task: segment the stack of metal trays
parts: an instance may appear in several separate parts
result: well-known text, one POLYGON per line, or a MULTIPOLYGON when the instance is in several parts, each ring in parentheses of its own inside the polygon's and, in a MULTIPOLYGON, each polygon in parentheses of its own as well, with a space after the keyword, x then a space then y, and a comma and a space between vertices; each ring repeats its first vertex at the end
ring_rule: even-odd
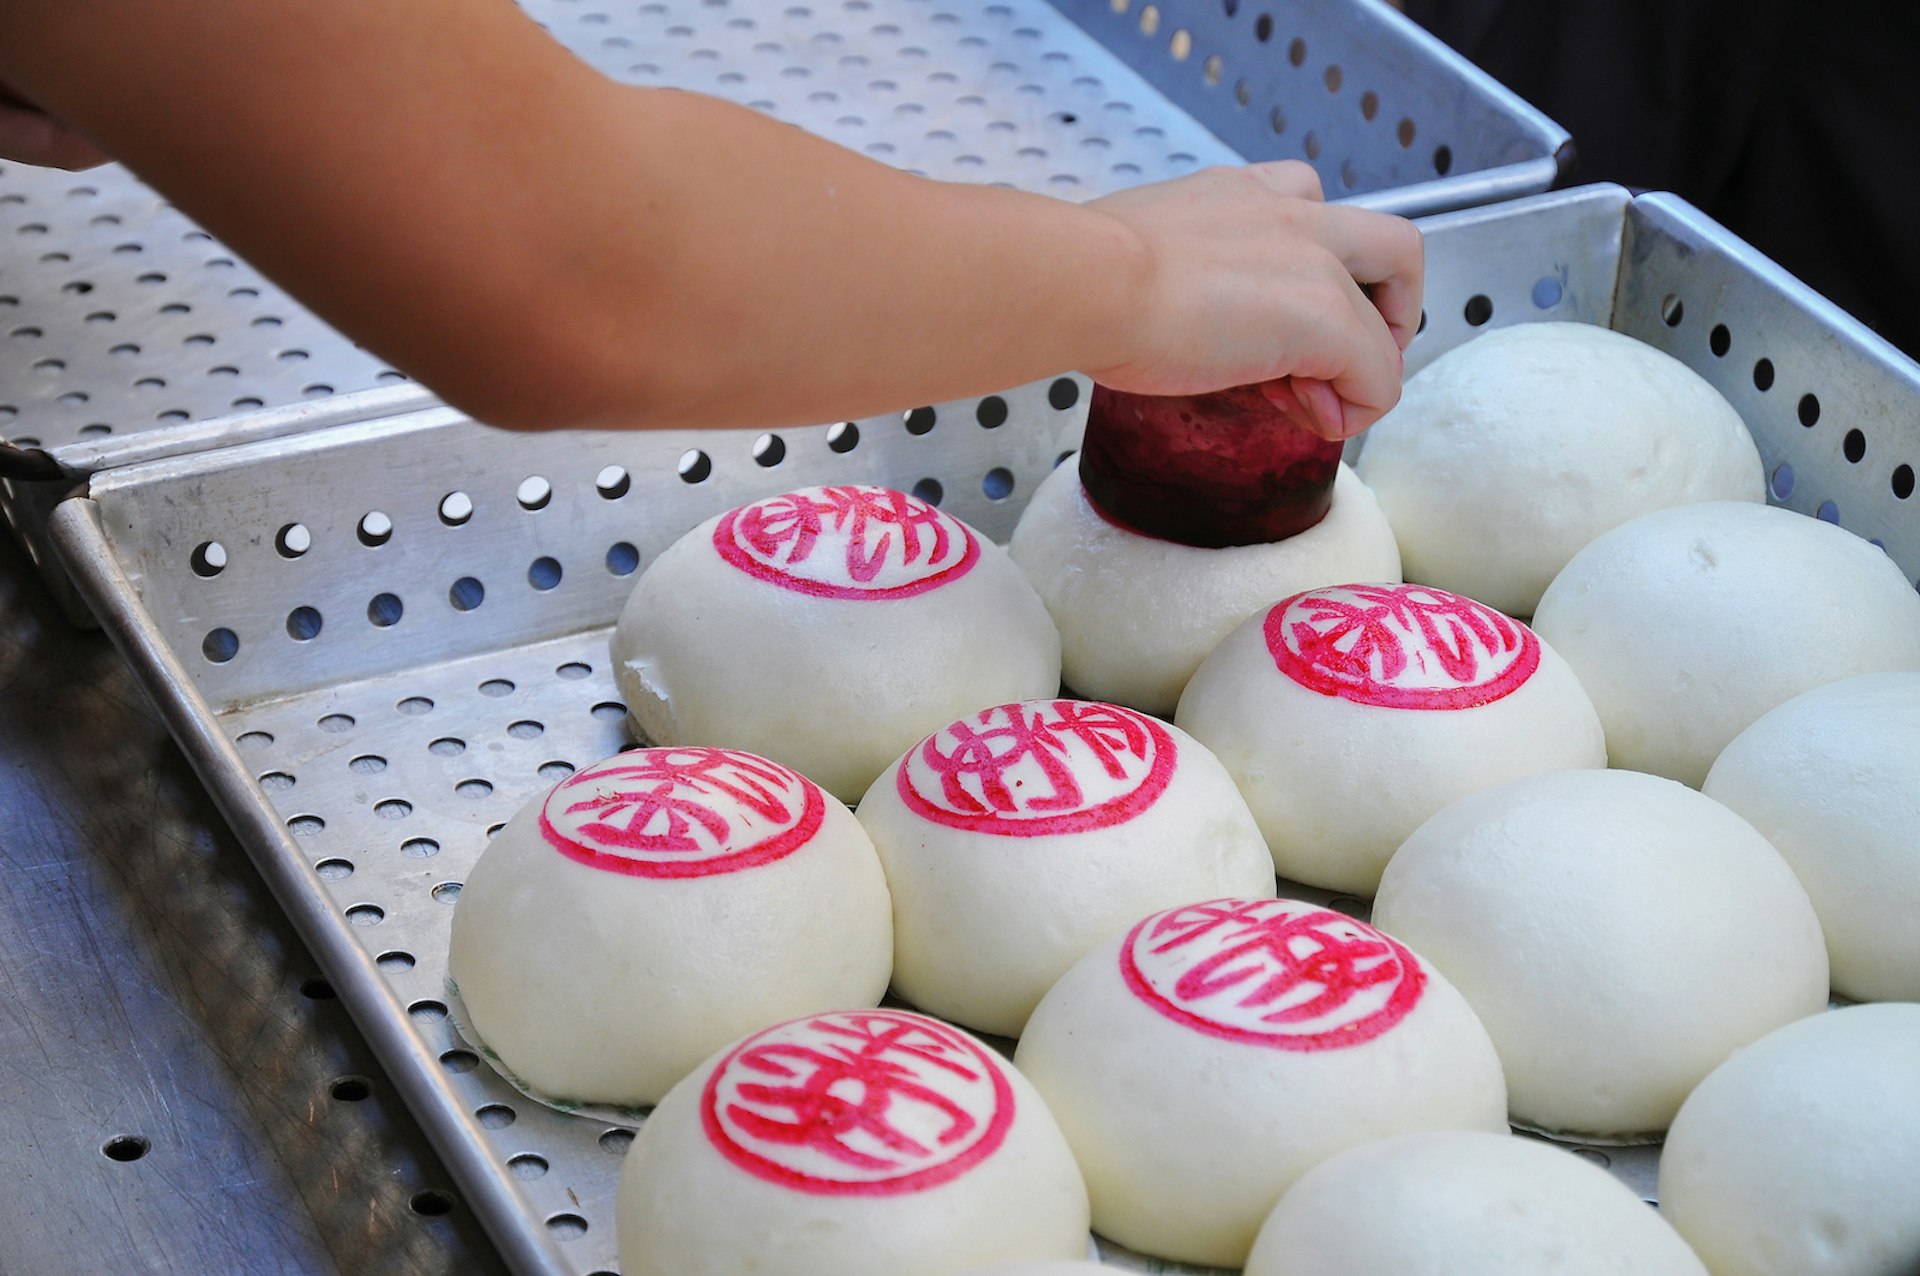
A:
MULTIPOLYGON (((699 435, 520 436, 477 431, 448 408, 117 468, 56 509, 51 531, 84 594, 162 708, 171 726, 514 1268, 528 1273, 601 1273, 616 1270, 611 1202, 627 1131, 526 1101, 458 1040, 443 1000, 451 903, 490 833, 547 784, 631 742, 609 666, 607 635, 638 570, 700 519, 743 501, 808 483, 879 482, 918 492, 1001 539, 1036 484, 1071 449, 1085 407, 1082 381, 1064 378, 999 395, 835 427, 699 435)), ((1905 507, 1920 446, 1920 368, 1681 201, 1602 185, 1428 219, 1427 323, 1408 354, 1414 368, 1490 326, 1569 319, 1611 326, 1676 355, 1726 394, 1753 428, 1778 500, 1880 541, 1911 577, 1920 570, 1920 537, 1905 507)), ((1586 1152, 1650 1195, 1656 1151, 1590 1148, 1586 1152)))
MULTIPOLYGON (((1412 214, 1548 189, 1567 134, 1385 5, 1366 0, 1295 0, 1284 6, 1202 0, 1009 0, 981 5, 924 0, 838 0, 778 5, 706 0, 610 5, 591 0, 526 0, 525 9, 591 65, 624 82, 694 89, 746 104, 901 167, 947 180, 995 183, 1077 199, 1240 159, 1304 158, 1318 167, 1328 192, 1412 214)), ((121 168, 73 174, 0 163, 0 440, 0 509, 39 562, 49 508, 78 479, 117 466, 401 413, 434 400, 317 319, 121 168)))

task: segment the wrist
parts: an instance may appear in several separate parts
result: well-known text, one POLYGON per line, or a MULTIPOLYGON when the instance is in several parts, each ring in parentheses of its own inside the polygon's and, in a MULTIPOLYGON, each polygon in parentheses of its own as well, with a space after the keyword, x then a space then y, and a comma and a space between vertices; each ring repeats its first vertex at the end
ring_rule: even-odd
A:
POLYGON ((1079 289, 1087 353, 1076 361, 1076 368, 1098 379, 1106 370, 1136 367, 1151 360, 1156 342, 1144 332, 1146 316, 1153 313, 1152 299, 1157 285, 1159 262, 1150 240, 1120 216, 1085 205, 1078 210, 1093 219, 1086 240, 1092 250, 1084 288, 1079 289))

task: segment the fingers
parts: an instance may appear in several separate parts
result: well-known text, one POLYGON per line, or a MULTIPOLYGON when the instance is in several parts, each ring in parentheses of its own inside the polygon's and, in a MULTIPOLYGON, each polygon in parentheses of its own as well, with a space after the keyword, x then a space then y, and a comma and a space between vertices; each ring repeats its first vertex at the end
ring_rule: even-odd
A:
POLYGON ((33 166, 78 170, 106 163, 109 158, 80 136, 38 110, 0 102, 0 156, 33 166))
POLYGON ((1308 335, 1292 361, 1295 371, 1281 391, 1263 387, 1276 406, 1298 405, 1298 421, 1326 439, 1345 439, 1363 431, 1395 404, 1399 399, 1403 361, 1384 318, 1338 264, 1328 257, 1320 283, 1312 289, 1309 301, 1311 318, 1299 328, 1308 335))
POLYGON ((1319 175, 1309 164, 1298 161, 1271 161, 1246 165, 1244 171, 1278 194, 1288 197, 1320 202, 1325 198, 1319 175))
POLYGON ((1264 383, 1260 388, 1267 399, 1291 423, 1325 439, 1338 440, 1347 437, 1343 406, 1338 394, 1327 381, 1294 376, 1264 383))
POLYGON ((1398 348, 1404 350, 1417 332, 1421 307, 1424 273, 1424 244, 1418 228, 1405 219, 1362 209, 1327 207, 1317 236, 1357 282, 1367 286, 1372 305, 1382 315, 1398 348))

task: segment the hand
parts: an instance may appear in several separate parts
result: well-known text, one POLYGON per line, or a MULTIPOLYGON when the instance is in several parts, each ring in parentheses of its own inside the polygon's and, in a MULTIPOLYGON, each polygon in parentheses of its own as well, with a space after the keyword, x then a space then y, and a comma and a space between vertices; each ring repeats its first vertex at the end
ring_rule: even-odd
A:
POLYGON ((1188 394, 1260 382, 1274 404, 1325 438, 1345 438, 1364 430, 1398 401, 1404 350, 1417 330, 1421 303, 1424 245, 1413 223, 1390 215, 1324 204, 1318 177, 1308 165, 1289 161, 1208 170, 1174 181, 1136 188, 1086 205, 1122 221, 1143 241, 1151 265, 1145 298, 1134 316, 1133 356, 1111 367, 1085 369, 1097 380, 1118 389, 1147 394, 1188 394))
POLYGON ((77 133, 17 95, 6 84, 0 83, 0 157, 29 165, 77 171, 109 162, 110 158, 77 133))

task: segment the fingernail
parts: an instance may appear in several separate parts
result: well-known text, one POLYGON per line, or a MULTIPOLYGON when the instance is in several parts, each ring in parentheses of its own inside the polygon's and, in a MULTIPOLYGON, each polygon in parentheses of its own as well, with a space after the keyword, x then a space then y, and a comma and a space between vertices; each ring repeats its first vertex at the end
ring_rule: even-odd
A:
POLYGON ((1288 379, 1281 379, 1262 383, 1260 389, 1269 402, 1283 413, 1290 416, 1299 414, 1303 407, 1302 400, 1288 379))

